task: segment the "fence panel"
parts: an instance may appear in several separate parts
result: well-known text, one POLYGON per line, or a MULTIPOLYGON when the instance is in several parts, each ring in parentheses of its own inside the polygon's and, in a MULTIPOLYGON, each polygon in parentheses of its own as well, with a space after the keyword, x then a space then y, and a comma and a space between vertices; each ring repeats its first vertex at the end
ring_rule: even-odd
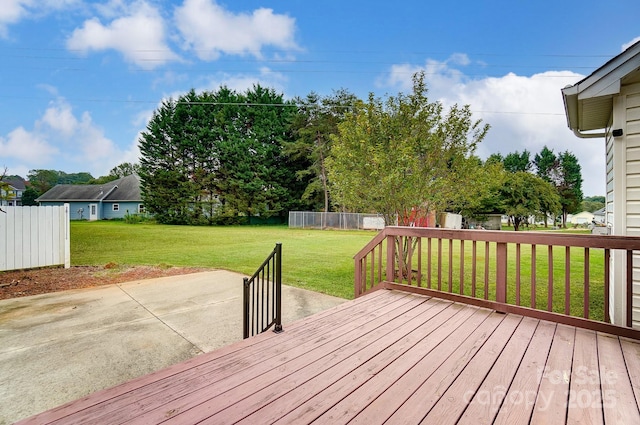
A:
POLYGON ((385 227, 384 219, 381 215, 377 214, 345 213, 337 212, 320 212, 298 211, 289 211, 289 228, 297 228, 328 229, 326 228, 349 230, 357 229, 380 230, 385 227))
POLYGON ((0 271, 25 269, 58 265, 63 265, 67 268, 70 267, 70 227, 69 205, 59 206, 16 206, 1 207, 4 212, 0 212, 0 271))

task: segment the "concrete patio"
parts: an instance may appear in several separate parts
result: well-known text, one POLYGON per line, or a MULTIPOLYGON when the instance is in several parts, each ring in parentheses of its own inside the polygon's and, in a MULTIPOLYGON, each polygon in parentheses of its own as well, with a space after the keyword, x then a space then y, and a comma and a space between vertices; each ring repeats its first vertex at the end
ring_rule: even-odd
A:
MULTIPOLYGON (((242 340, 242 275, 220 270, 180 276, 145 280, 94 288, 68 291, 0 301, 0 380, 3 384, 0 388, 0 424, 10 423, 102 389, 110 387, 237 341, 242 340)), ((346 300, 283 285, 283 325, 286 333, 288 323, 340 304, 346 300)))

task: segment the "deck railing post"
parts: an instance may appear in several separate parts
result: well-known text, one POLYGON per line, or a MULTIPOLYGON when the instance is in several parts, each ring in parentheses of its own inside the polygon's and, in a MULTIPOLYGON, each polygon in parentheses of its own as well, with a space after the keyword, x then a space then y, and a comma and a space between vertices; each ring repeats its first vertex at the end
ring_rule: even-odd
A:
POLYGON ((395 282, 395 243, 396 237, 393 235, 388 235, 387 238, 387 253, 386 276, 386 280, 389 282, 395 282))
POLYGON ((496 301, 500 303, 506 303, 507 283, 507 243, 497 243, 496 252, 496 301))
POLYGON ((282 265, 282 243, 277 243, 275 248, 276 250, 276 283, 275 281, 276 289, 276 316, 275 321, 274 332, 278 333, 283 331, 282 324, 282 273, 281 269, 282 265))
POLYGON ((243 282, 243 338, 245 339, 249 337, 249 307, 250 287, 249 278, 244 277, 243 282))

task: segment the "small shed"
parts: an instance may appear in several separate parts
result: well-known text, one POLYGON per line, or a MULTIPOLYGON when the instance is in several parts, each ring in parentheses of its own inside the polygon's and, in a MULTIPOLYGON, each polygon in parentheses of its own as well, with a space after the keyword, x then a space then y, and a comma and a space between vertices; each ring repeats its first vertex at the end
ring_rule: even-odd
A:
POLYGON ((116 219, 123 218, 128 214, 144 213, 144 206, 141 195, 140 180, 137 175, 130 175, 104 184, 94 185, 80 185, 58 184, 35 200, 42 206, 53 206, 68 203, 70 207, 70 216, 72 220, 87 220, 116 219))
MULTIPOLYGON (((606 208, 605 224, 611 228, 611 234, 616 235, 640 236, 640 41, 632 45, 579 82, 562 90, 566 116, 569 128, 580 138, 598 138, 604 141, 603 145, 606 156, 606 208)), ((616 252, 611 258, 610 313, 613 323, 622 324, 626 314, 625 296, 626 292, 624 273, 626 269, 626 255, 622 252, 616 252)), ((633 266, 635 279, 634 284, 633 325, 640 328, 640 259, 635 258, 633 266)))

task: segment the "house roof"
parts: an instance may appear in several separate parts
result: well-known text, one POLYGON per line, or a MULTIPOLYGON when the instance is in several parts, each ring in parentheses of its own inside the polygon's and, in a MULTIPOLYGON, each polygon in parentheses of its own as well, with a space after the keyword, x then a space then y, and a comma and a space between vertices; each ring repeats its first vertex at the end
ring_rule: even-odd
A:
POLYGON ((23 179, 16 177, 5 177, 1 180, 5 183, 11 186, 13 189, 18 190, 25 190, 26 188, 26 183, 23 179))
POLYGON ((141 202, 140 180, 137 175, 130 175, 104 184, 94 185, 81 185, 63 184, 57 185, 35 200, 39 202, 54 201, 76 202, 81 201, 99 202, 100 201, 115 202, 136 201, 141 202))
POLYGON ((611 123, 613 107, 613 97, 619 93, 622 86, 634 83, 640 82, 640 41, 634 44, 599 68, 590 75, 572 86, 565 87, 562 91, 568 125, 579 137, 590 137, 580 132, 607 128, 611 123))

